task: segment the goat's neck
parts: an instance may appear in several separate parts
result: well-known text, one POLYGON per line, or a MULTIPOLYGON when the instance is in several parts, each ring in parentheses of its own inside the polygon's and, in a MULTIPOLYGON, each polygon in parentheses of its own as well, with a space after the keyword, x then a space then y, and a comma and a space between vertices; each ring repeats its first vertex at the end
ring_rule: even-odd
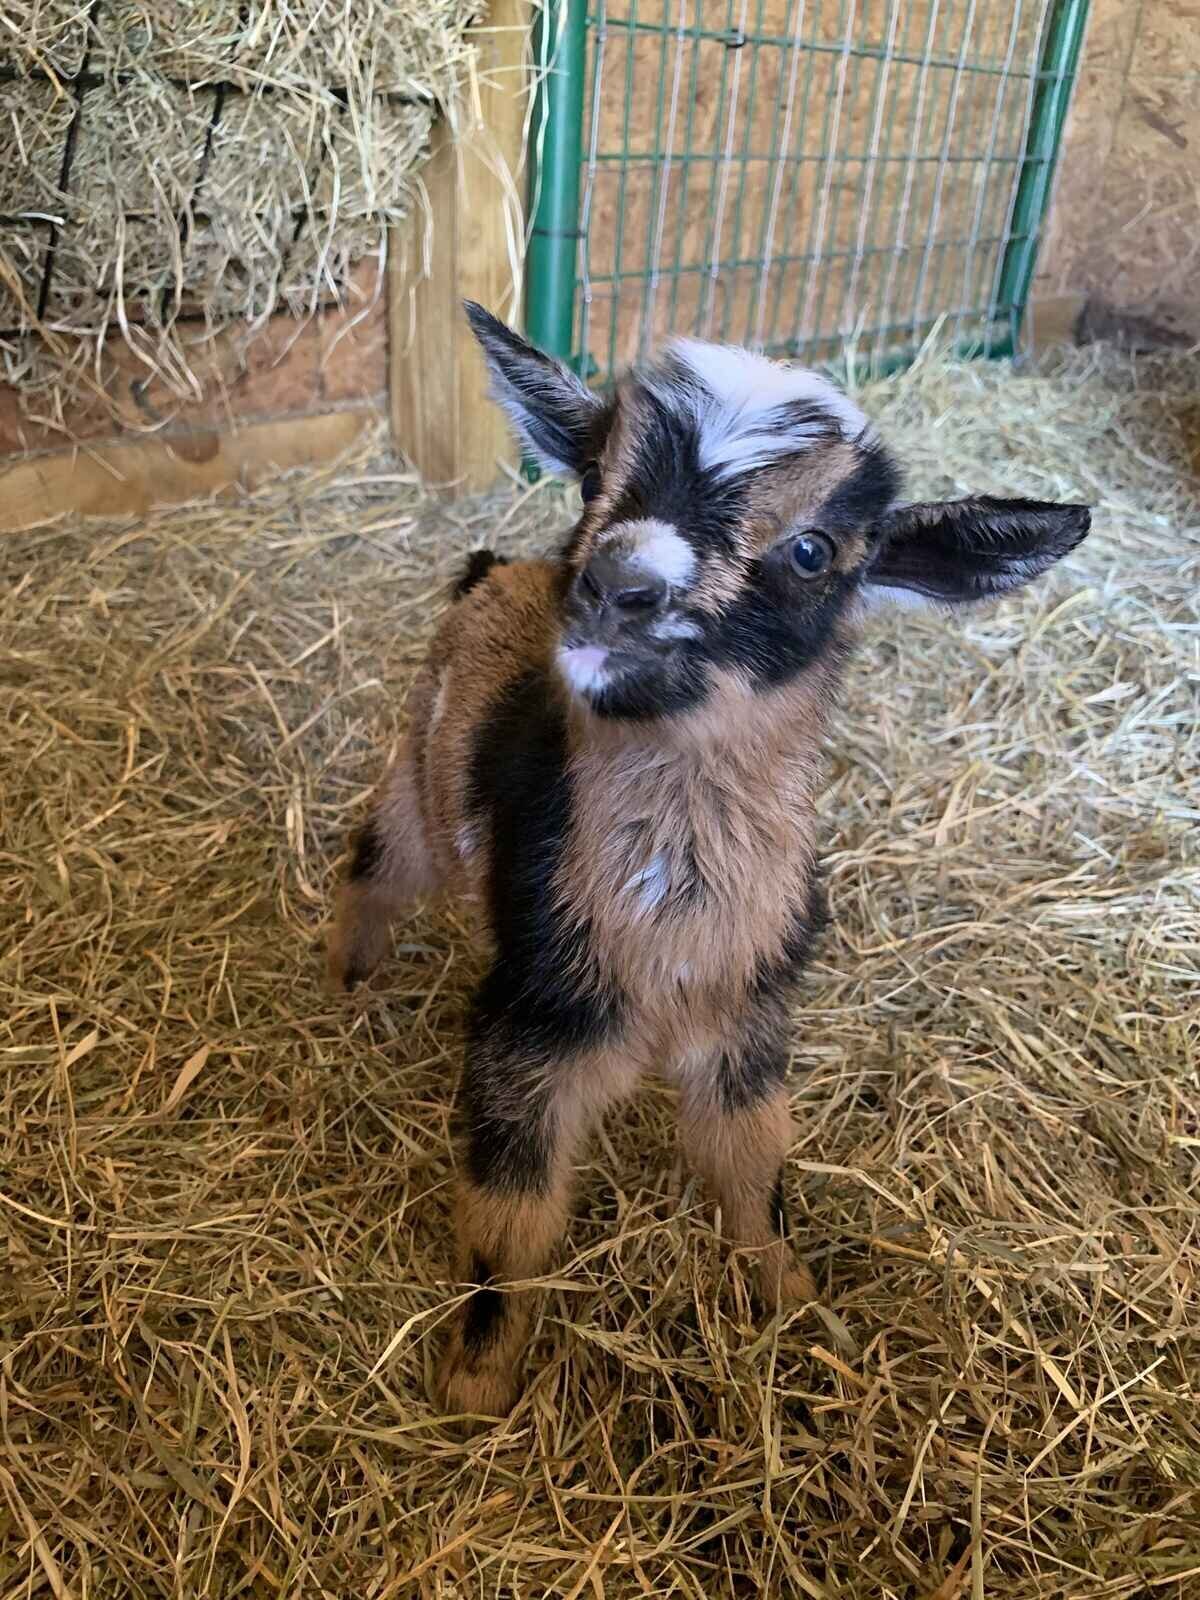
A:
POLYGON ((819 766, 819 753, 840 677, 840 661, 822 660, 786 684, 765 690, 753 690, 736 674, 717 674, 708 697, 700 707, 677 716, 635 723, 598 718, 586 713, 574 720, 573 741, 576 751, 601 758, 644 755, 652 766, 699 770, 729 767, 769 787, 774 772, 793 767, 797 761, 819 766))

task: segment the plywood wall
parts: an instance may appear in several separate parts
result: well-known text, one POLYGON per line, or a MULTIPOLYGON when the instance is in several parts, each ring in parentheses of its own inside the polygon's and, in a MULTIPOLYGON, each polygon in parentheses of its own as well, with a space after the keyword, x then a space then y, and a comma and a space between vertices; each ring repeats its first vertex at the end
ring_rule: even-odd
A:
POLYGON ((1071 312, 1083 336, 1114 334, 1146 343, 1200 339, 1200 0, 1094 0, 1078 85, 1066 135, 1054 205, 1036 287, 1034 323, 1057 302, 1071 312))

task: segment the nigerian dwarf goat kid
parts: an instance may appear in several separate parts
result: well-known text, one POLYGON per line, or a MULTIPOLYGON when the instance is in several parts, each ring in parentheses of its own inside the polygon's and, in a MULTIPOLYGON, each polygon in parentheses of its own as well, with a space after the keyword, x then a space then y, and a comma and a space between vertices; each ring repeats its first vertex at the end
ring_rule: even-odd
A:
POLYGON ((483 551, 472 558, 412 693, 408 746, 384 780, 357 843, 330 942, 331 974, 346 987, 365 977, 387 949, 389 920, 435 889, 479 890, 488 909, 496 956, 471 1011, 463 1094, 467 1127, 458 1218, 462 1274, 480 1288, 463 1307, 441 1373, 442 1398, 453 1410, 497 1414, 514 1402, 530 1319, 529 1294, 495 1287, 540 1274, 567 1221, 571 1172, 590 1125, 651 1069, 677 1084, 683 1147, 719 1202, 727 1234, 756 1251, 763 1299, 771 1306, 812 1299, 813 1281, 787 1245, 783 1174, 792 1133, 788 1091, 789 1001, 822 919, 815 813, 821 739, 864 603, 883 598, 958 603, 998 596, 1039 575, 1086 537, 1087 508, 981 497, 942 504, 898 504, 899 471, 858 407, 822 377, 737 350, 682 339, 603 398, 476 305, 467 306, 499 399, 542 464, 580 479, 583 513, 557 558, 505 564, 483 551))

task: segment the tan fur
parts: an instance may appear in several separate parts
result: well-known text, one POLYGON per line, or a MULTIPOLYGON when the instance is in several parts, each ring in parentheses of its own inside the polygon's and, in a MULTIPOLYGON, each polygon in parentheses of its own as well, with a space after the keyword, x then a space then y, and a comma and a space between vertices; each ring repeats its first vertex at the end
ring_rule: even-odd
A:
POLYGON ((328 979, 335 988, 345 988, 348 973, 369 974, 383 957, 388 947, 390 923, 411 905, 436 891, 441 879, 430 850, 417 789, 411 741, 384 777, 377 794, 374 808, 382 852, 381 867, 370 882, 346 881, 339 889, 333 926, 327 944, 328 979))
POLYGON ((735 675, 722 675, 702 708, 666 722, 616 728, 578 707, 573 716, 572 779, 575 821, 562 872, 562 897, 589 922, 601 967, 634 1002, 629 1046, 647 1064, 669 1068, 687 1052, 715 1047, 740 1012, 757 968, 779 958, 815 871, 815 798, 820 772, 820 740, 834 669, 824 663, 779 689, 755 695, 735 675), (663 897, 651 904, 659 869, 663 876, 663 897))
MULTIPOLYGON (((464 1177, 459 1184, 457 1231, 460 1276, 469 1280, 475 1261, 485 1261, 498 1283, 537 1277, 545 1268, 566 1228, 572 1188, 573 1163, 583 1141, 604 1111, 633 1090, 637 1079, 627 1055, 601 1050, 579 1059, 557 1072, 546 1130, 552 1148, 549 1188, 542 1194, 516 1194, 482 1188, 464 1177)), ((507 1288, 494 1339, 478 1352, 464 1345, 462 1317, 455 1323, 437 1376, 437 1395, 447 1411, 467 1415, 505 1415, 515 1402, 521 1383, 521 1360, 535 1306, 534 1291, 507 1288)))
POLYGON ((724 1231, 733 1242, 755 1250, 761 1295, 768 1307, 793 1305, 813 1301, 817 1295, 810 1272, 795 1257, 776 1229, 771 1207, 774 1186, 795 1134, 786 1090, 782 1087, 768 1099, 745 1111, 724 1112, 714 1100, 711 1075, 701 1076, 686 1083, 681 1102, 680 1127, 684 1148, 694 1169, 705 1179, 721 1208, 724 1231))

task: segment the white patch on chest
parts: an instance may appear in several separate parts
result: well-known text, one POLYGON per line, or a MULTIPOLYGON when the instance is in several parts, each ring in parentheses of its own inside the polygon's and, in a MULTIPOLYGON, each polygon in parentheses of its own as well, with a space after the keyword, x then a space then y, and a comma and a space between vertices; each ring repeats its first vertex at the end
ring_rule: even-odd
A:
POLYGON ((649 863, 626 881, 622 888, 622 894, 635 894, 638 902, 638 916, 644 915, 654 910, 666 897, 670 888, 669 862, 664 852, 657 852, 649 863))
POLYGON ((468 824, 463 824, 456 833, 455 844, 459 858, 464 862, 468 861, 478 848, 479 840, 476 829, 468 824))

